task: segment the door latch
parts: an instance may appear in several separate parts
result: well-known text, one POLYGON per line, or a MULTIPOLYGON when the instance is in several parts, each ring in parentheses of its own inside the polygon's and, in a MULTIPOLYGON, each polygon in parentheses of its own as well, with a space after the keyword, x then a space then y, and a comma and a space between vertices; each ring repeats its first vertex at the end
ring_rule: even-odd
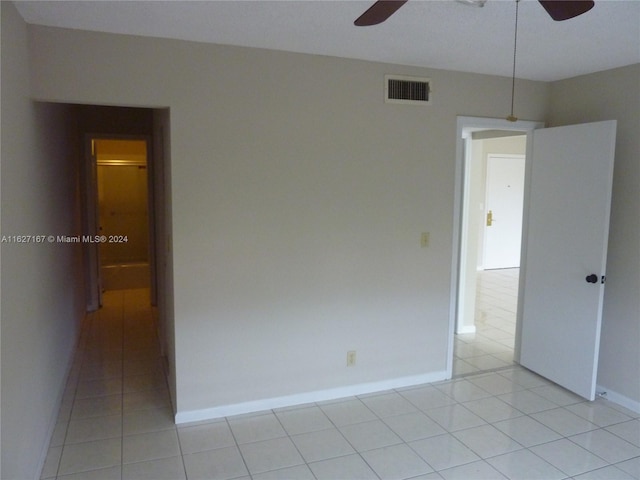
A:
POLYGON ((486 219, 486 226, 492 226, 493 218, 492 210, 490 210, 487 212, 486 219))

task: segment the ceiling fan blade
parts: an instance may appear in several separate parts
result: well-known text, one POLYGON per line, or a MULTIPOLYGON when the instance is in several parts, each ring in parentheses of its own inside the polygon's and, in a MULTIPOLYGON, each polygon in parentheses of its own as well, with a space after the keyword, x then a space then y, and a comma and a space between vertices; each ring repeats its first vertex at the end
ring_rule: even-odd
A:
POLYGON ((409 0, 378 0, 353 23, 357 26, 370 26, 382 23, 386 20, 409 0))
POLYGON ((576 17, 584 13, 594 7, 594 0, 539 0, 539 2, 545 9, 552 18, 556 21, 561 21, 576 17))

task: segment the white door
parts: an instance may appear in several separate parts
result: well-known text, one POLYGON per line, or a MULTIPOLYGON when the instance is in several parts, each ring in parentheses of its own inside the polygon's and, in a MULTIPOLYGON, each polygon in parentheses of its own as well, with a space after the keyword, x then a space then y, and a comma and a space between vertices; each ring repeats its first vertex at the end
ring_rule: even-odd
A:
POLYGON ((521 364, 589 400, 594 400, 598 358, 608 234, 616 127, 616 121, 594 123, 536 130, 533 135, 533 148, 530 195, 528 204, 521 343, 521 364))
POLYGON ((483 265, 484 269, 516 268, 520 266, 525 165, 525 155, 489 155, 487 160, 486 206, 483 265))

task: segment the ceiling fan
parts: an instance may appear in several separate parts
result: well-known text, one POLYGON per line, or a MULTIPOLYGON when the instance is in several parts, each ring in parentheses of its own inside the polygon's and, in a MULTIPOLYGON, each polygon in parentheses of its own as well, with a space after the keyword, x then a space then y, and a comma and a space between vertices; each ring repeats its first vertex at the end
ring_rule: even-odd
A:
MULTIPOLYGON (((538 0, 550 16, 556 21, 563 21, 580 15, 591 9, 594 5, 594 0, 538 0)), ((409 0, 378 0, 353 23, 357 26, 369 26, 379 24, 385 21, 409 0)))

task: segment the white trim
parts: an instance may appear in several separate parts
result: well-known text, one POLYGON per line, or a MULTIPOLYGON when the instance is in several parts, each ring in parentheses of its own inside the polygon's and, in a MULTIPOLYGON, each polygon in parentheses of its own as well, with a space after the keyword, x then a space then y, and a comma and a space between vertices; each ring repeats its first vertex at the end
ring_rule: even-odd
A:
POLYGON ((621 406, 634 412, 640 415, 640 402, 627 397, 603 386, 597 384, 596 391, 599 396, 611 402, 621 406))
POLYGON ((224 417, 298 405, 339 399, 356 395, 360 395, 442 381, 447 378, 445 370, 427 374, 403 377, 389 380, 354 385, 285 396, 252 401, 204 409, 179 412, 175 414, 175 424, 181 424, 209 420, 224 417))
POLYGON ((465 326, 458 326, 456 329, 456 334, 472 334, 476 333, 476 326, 474 325, 469 325, 465 326))

